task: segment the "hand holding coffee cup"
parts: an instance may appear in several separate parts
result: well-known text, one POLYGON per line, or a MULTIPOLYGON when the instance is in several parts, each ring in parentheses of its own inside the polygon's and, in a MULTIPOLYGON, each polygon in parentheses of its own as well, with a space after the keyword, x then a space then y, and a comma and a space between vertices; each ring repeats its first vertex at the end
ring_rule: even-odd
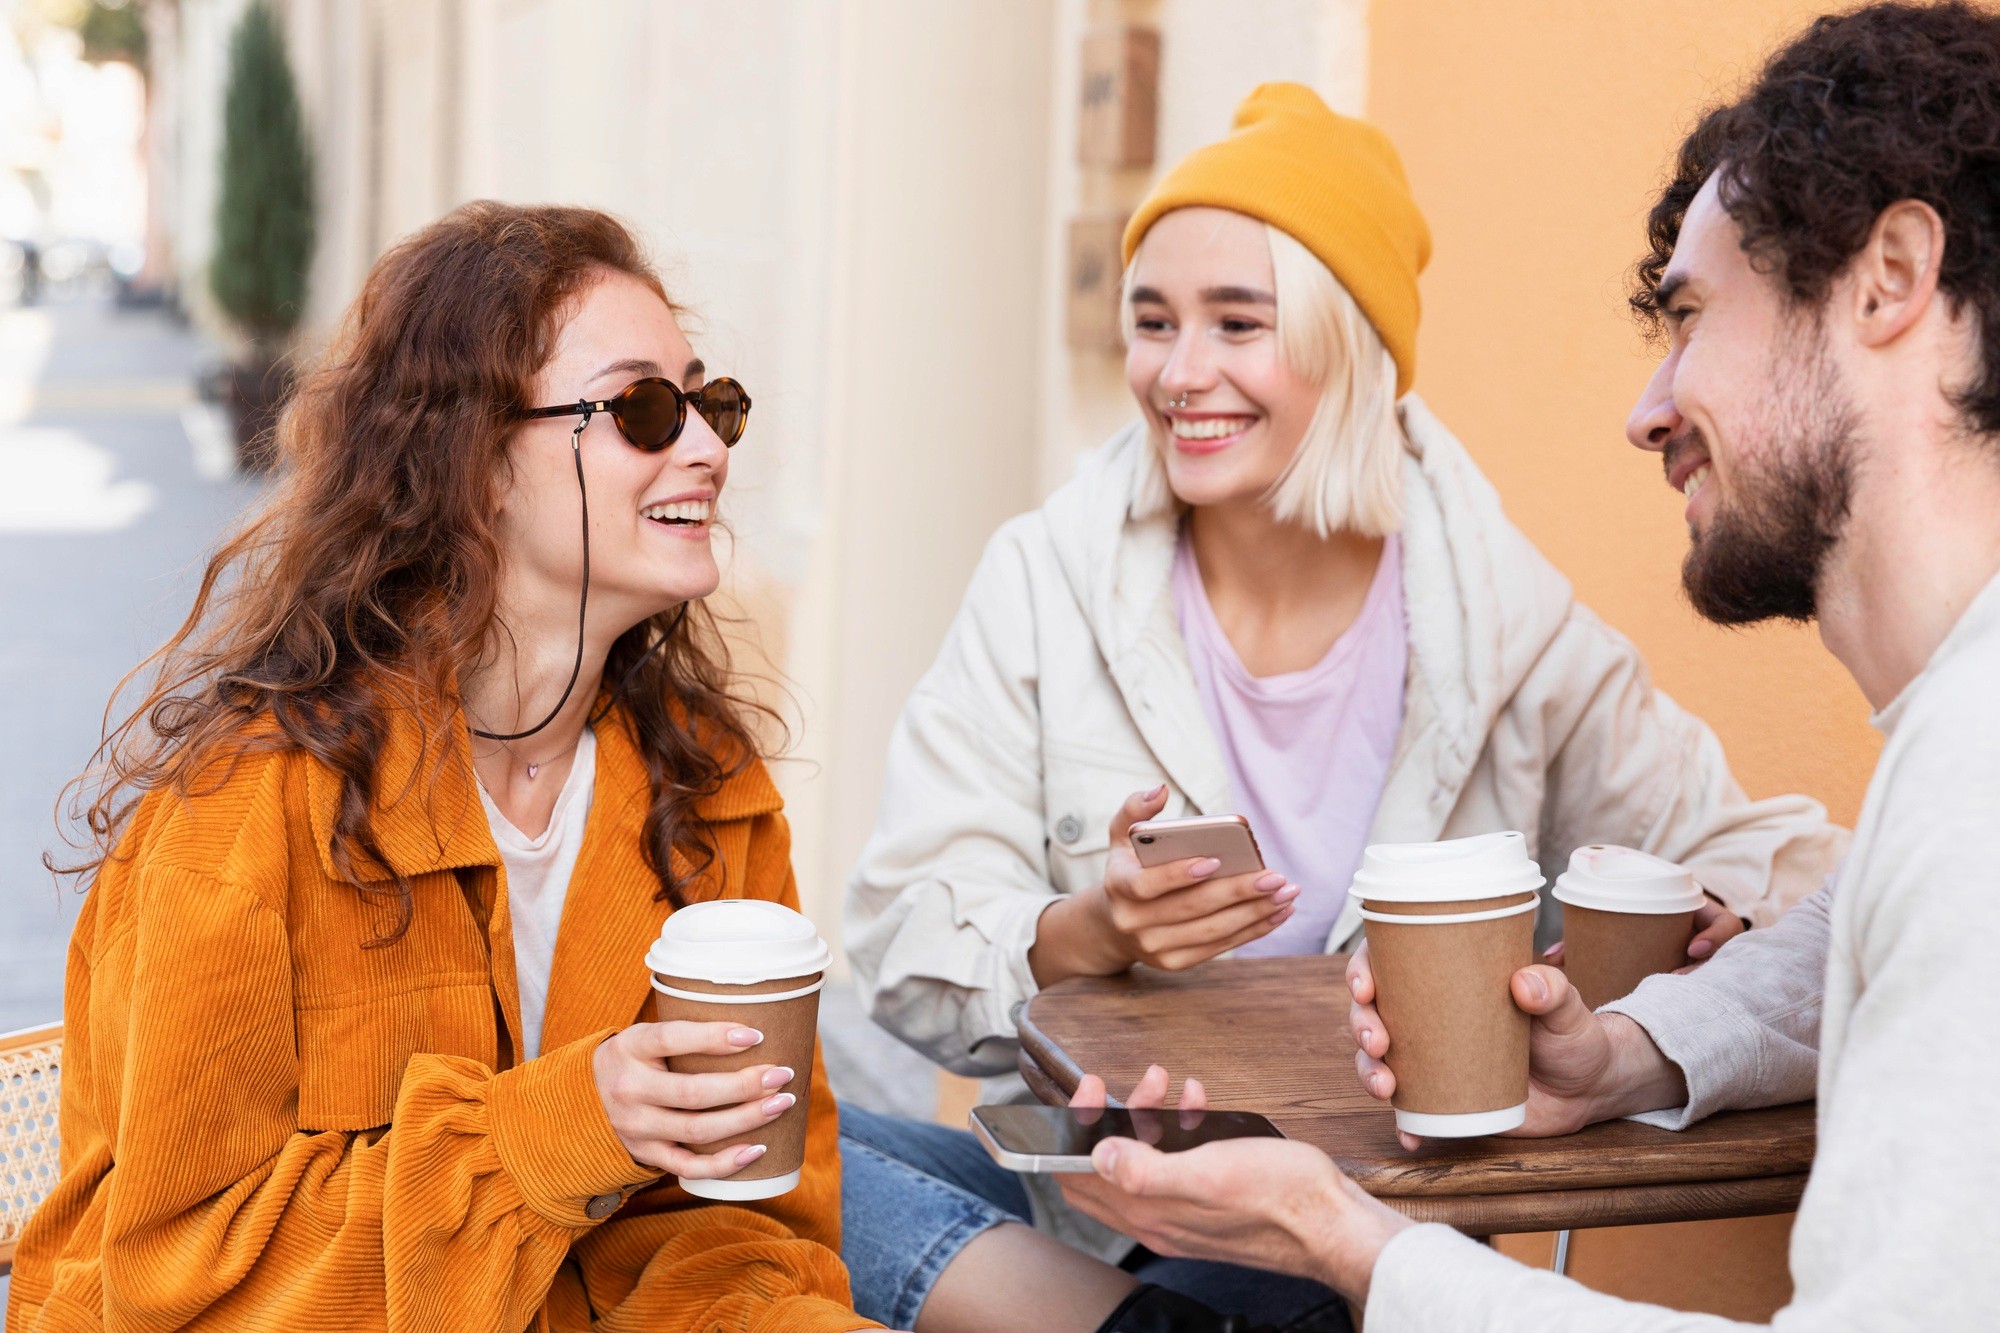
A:
POLYGON ((668 1069, 672 1058, 700 1054, 736 1057, 763 1043, 762 1034, 739 1023, 638 1023, 601 1042, 592 1058, 596 1085, 611 1126, 635 1161, 689 1181, 730 1176, 764 1156, 766 1148, 751 1143, 704 1152, 704 1148, 762 1128, 791 1108, 796 1096, 780 1091, 795 1078, 792 1069, 759 1062, 729 1073, 681 1074, 668 1069))
POLYGON ((680 1176, 681 1189, 702 1198, 753 1201, 783 1194, 799 1185, 804 1160, 819 997, 831 952, 808 918, 778 903, 751 899, 699 902, 672 912, 645 958, 653 977, 656 1026, 719 1033, 723 1040, 666 1054, 667 1066, 674 1075, 692 1080, 724 1080, 701 1087, 741 1089, 753 1082, 770 1096, 758 1106, 777 1108, 754 1123, 732 1122, 734 1130, 713 1141, 711 1156, 739 1162, 733 1172, 680 1176))
POLYGON ((1524 1124, 1529 1092, 1529 1020, 1509 996, 1513 974, 1531 962, 1534 921, 1544 877, 1527 854, 1524 836, 1511 831, 1430 843, 1384 844, 1367 847, 1349 893, 1360 902, 1374 978, 1373 1003, 1400 1038, 1381 1057, 1394 1073, 1392 1098, 1398 1131, 1417 1136, 1466 1137, 1504 1132, 1524 1124))
POLYGON ((1110 825, 1110 853, 1101 897, 1102 913, 1129 960, 1165 970, 1183 970, 1266 935, 1292 916, 1301 889, 1270 869, 1217 877, 1221 864, 1215 857, 1198 857, 1143 867, 1129 842, 1132 826, 1159 814, 1166 802, 1165 786, 1128 797, 1110 825))
MULTIPOLYGON (((1506 1136, 1539 1137, 1569 1134, 1592 1123, 1685 1102, 1687 1091, 1679 1069, 1661 1055, 1641 1026, 1620 1014, 1593 1014, 1560 970, 1539 963, 1516 971, 1508 981, 1512 1001, 1530 1020, 1528 1095, 1523 1123, 1506 1136)), ((1379 989, 1366 941, 1349 958, 1346 977, 1351 996, 1349 1023, 1357 1043, 1356 1066, 1363 1087, 1378 1100, 1391 1101, 1397 1088, 1395 1071, 1386 1063, 1394 1038, 1376 1003, 1379 989)), ((1399 1130, 1402 1145, 1413 1150, 1421 1145, 1421 1136, 1399 1130)))

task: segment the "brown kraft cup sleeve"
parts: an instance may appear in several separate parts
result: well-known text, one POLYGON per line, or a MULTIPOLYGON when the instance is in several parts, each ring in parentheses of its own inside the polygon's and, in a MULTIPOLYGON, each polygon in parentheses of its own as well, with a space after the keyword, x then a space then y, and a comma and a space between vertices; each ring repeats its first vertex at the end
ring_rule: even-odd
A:
MULTIPOLYGON (((1518 1106, 1527 1099, 1529 1019, 1513 1002, 1509 982, 1514 972, 1532 962, 1535 912, 1526 911, 1484 921, 1428 925, 1367 920, 1365 929, 1376 986, 1376 1005, 1391 1040, 1386 1061, 1396 1079, 1392 1104, 1399 1110, 1428 1114, 1484 1113, 1518 1106)), ((1494 898, 1437 903, 1364 903, 1368 910, 1412 917, 1482 911, 1527 901, 1533 895, 1517 894, 1494 898)))
POLYGON ((1605 911, 1563 904, 1564 972, 1588 1008, 1594 1009, 1630 994, 1647 976, 1688 965, 1687 948, 1693 932, 1693 911, 1661 915, 1605 911))
MULTIPOLYGON (((770 1003, 702 1003, 654 991, 654 1013, 657 1021, 725 1022, 755 1028, 765 1036, 762 1043, 737 1053, 721 1055, 684 1055, 669 1057, 668 1068, 677 1073, 731 1072, 759 1064, 783 1065, 794 1070, 794 1079, 782 1088, 763 1092, 763 1098, 785 1090, 799 1098, 793 1107, 762 1127, 714 1143, 685 1146, 707 1156, 741 1144, 767 1144, 765 1155, 727 1178, 748 1181, 784 1175, 802 1167, 810 1108, 810 1095, 820 991, 770 1003)), ((700 980, 659 976, 659 982, 683 990, 731 994, 780 993, 813 984, 819 973, 747 986, 724 986, 700 980)))

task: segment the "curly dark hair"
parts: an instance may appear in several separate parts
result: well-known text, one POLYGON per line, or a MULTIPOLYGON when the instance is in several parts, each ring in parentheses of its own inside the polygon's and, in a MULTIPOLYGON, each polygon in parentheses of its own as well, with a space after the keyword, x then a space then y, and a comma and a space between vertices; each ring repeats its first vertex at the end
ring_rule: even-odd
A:
POLYGON ((1818 20, 1770 59, 1752 85, 1736 100, 1708 111, 1680 148, 1674 172, 1648 217, 1649 252, 1636 264, 1631 307, 1656 329, 1660 313, 1655 296, 1690 204, 1708 177, 1720 170, 1720 202, 1742 231, 1742 245, 1760 271, 1775 275, 1796 305, 1818 305, 1867 238, 1881 211, 1900 200, 1917 199, 1937 210, 1947 233, 1939 284, 1956 311, 1971 306, 1981 333, 1981 368, 1955 401, 1976 430, 2000 432, 2000 15, 1952 0, 1938 4, 1880 3, 1818 20))

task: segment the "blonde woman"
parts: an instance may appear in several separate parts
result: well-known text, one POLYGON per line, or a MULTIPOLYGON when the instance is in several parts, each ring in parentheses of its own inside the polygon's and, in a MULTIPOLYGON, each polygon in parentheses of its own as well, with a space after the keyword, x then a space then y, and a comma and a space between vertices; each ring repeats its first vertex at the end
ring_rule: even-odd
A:
MULTIPOLYGON (((1429 236, 1388 140, 1295 85, 1268 85, 1242 103, 1233 134, 1176 165, 1136 212, 1126 234, 1127 377, 1142 418, 1108 443, 1040 509, 1008 523, 992 541, 936 663, 909 699, 892 744, 879 824, 850 883, 846 940, 876 1019, 955 1072, 995 1076, 1015 1067, 1015 1006, 1054 981, 1146 965, 1183 969, 1220 954, 1293 954, 1345 949, 1359 924, 1345 893, 1364 844, 1521 829, 1551 875, 1585 842, 1627 843, 1691 866, 1711 897, 1687 952, 1697 962, 1746 924, 1767 924, 1829 872, 1846 839, 1810 799, 1747 800, 1709 729, 1655 689, 1634 647, 1576 602, 1566 581, 1511 523, 1465 450, 1413 394, 1420 272, 1429 236), (1125 836, 1137 819, 1228 811, 1250 818, 1269 871, 1218 879, 1212 860, 1140 869, 1125 836)), ((999 1180, 968 1136, 854 1112, 844 1122, 846 1253, 862 1311, 898 1323, 867 1295, 926 1275, 873 1272, 868 1232, 905 1222, 853 1209, 900 1168, 965 1193, 965 1215, 1001 1237, 1028 1212, 1019 1183, 999 1180)), ((1140 1254, 1137 1276, 1218 1305, 1241 1294, 1222 1265, 1180 1266, 1140 1254)))

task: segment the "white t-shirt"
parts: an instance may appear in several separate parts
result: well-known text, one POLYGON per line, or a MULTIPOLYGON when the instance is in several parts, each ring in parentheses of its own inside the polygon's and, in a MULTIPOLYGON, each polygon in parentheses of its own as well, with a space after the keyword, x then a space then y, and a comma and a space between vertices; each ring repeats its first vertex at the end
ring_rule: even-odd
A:
POLYGON ((569 882, 583 841, 594 788, 596 747, 593 731, 586 726, 578 742, 569 773, 558 796, 546 831, 532 839, 513 825, 499 809, 482 783, 479 790, 489 825, 504 864, 522 1018, 524 1059, 537 1057, 556 941, 569 882))

